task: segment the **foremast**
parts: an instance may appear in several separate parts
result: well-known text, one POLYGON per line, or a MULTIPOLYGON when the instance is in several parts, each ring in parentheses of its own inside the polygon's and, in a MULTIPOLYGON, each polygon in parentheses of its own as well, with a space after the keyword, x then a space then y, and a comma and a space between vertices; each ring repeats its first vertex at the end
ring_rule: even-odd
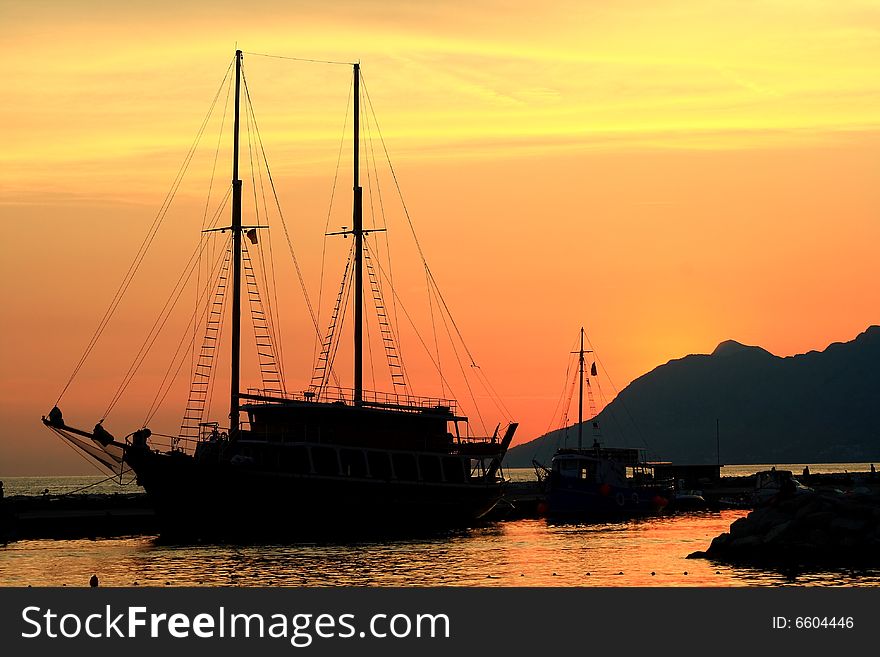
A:
POLYGON ((236 50, 235 57, 236 67, 234 109, 233 150, 232 192, 232 214, 231 218, 233 275, 232 300, 230 409, 229 437, 236 438, 239 429, 240 391, 241 311, 242 228, 242 182, 239 178, 240 93, 242 50, 236 50))
POLYGON ((578 449, 582 449, 583 419, 583 395, 584 373, 584 366, 585 362, 584 355, 584 328, 581 326, 580 335, 579 366, 579 395, 578 418, 578 449))
POLYGON ((352 233, 354 240, 354 362, 353 400, 356 405, 360 405, 363 400, 363 234, 362 189, 359 184, 359 128, 360 106, 359 94, 360 84, 360 68, 359 63, 353 63, 353 94, 354 98, 353 137, 353 216, 352 233))

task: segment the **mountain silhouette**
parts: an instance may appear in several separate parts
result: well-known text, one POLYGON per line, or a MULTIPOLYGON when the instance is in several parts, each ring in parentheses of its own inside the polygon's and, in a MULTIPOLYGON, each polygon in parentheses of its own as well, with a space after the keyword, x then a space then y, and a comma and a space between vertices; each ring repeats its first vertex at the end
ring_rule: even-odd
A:
MULTIPOLYGON (((601 428, 601 440, 607 446, 647 447, 649 458, 684 463, 714 463, 716 459, 716 418, 720 427, 720 458, 722 463, 841 462, 878 460, 880 456, 880 326, 872 326, 849 342, 831 344, 824 350, 780 358, 761 348, 728 340, 719 344, 711 354, 692 355, 669 361, 633 381, 596 418, 601 428)), ((577 426, 571 426, 510 449, 504 462, 507 467, 530 467, 533 458, 547 465, 557 447, 577 447, 577 426)), ((593 443, 592 420, 584 423, 584 447, 593 443)))

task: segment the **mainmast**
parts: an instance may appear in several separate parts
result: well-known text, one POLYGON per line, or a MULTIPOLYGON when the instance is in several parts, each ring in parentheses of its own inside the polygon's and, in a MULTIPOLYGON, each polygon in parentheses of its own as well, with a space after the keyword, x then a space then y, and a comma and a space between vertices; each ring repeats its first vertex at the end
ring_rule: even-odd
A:
POLYGON ((229 437, 236 437, 238 432, 239 418, 240 357, 241 323, 241 306, 242 214, 241 210, 242 200, 242 182, 239 178, 239 138, 240 116, 240 91, 242 51, 235 50, 236 64, 233 143, 232 204, 232 220, 231 225, 233 252, 232 256, 233 270, 232 311, 231 366, 230 413, 229 437))
POLYGON ((579 405, 578 409, 579 413, 578 418, 578 449, 582 449, 583 417, 583 395, 584 373, 584 330, 582 326, 580 333, 579 367, 579 405))
POLYGON ((355 62, 353 66, 354 106, 353 173, 353 227, 352 232, 355 241, 354 318, 354 404, 360 404, 363 399, 363 385, 362 381, 363 369, 363 264, 362 189, 359 184, 359 64, 355 62))

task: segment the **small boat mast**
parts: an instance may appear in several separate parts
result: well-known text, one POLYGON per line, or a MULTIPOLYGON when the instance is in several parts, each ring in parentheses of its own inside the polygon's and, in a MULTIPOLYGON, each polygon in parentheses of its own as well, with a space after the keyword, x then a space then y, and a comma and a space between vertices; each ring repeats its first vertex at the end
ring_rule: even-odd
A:
POLYGON ((580 333, 580 347, 578 351, 571 353, 578 354, 579 360, 579 391, 578 414, 578 450, 582 449, 583 425, 583 399, 585 372, 585 359, 584 357, 586 353, 592 353, 592 350, 584 350, 584 340, 585 330, 581 326, 580 333))

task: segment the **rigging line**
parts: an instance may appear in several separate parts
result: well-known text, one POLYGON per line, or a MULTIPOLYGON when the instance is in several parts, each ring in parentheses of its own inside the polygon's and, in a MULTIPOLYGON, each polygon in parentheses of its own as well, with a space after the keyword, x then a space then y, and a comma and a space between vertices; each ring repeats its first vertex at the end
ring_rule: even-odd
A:
POLYGON ((458 335, 464 349, 471 361, 472 365, 476 366, 475 361, 454 319, 430 269, 416 233, 412 219, 402 193, 401 188, 388 152, 386 144, 382 135, 371 99, 362 75, 361 80, 377 131, 385 153, 386 157, 403 209, 420 257, 426 268, 437 292, 437 296, 447 313, 458 335))
MULTIPOLYGON (((190 325, 195 326, 188 344, 190 351, 195 342, 195 336, 197 328, 208 314, 211 303, 212 295, 206 293, 202 299, 197 301, 197 309, 204 303, 200 316, 198 312, 193 314, 174 353, 161 383, 144 419, 143 427, 147 425, 158 410, 168 393, 174 381, 177 377, 186 359, 184 353, 173 375, 170 374, 185 342, 185 338, 189 333, 190 325)), ((213 271, 208 273, 206 284, 213 280, 212 290, 216 286, 222 265, 226 258, 226 249, 224 249, 213 266, 213 271)))
MULTIPOLYGON (((391 254, 389 233, 384 204, 374 145, 375 142, 372 137, 372 130, 369 115, 364 106, 363 111, 364 123, 367 132, 369 149, 368 156, 372 158, 373 169, 376 181, 376 186, 383 231, 382 238, 385 244, 385 254, 388 266, 388 273, 391 285, 393 286, 394 282, 391 254)), ((395 297, 391 297, 391 307, 393 315, 394 325, 394 329, 397 335, 400 335, 399 319, 395 297)), ((381 250, 377 255, 377 260, 381 260, 381 250)))
MULTIPOLYGON (((268 160, 262 140, 258 125, 255 120, 254 125, 258 141, 263 158, 267 165, 267 174, 273 194, 274 199, 279 215, 290 252, 311 319, 314 328, 320 338, 320 330, 316 314, 310 299, 299 262, 296 256, 281 206, 277 191, 271 171, 268 165, 268 160)), ((252 106, 252 102, 247 85, 245 85, 245 91, 248 103, 252 106)))
MULTIPOLYGON (((481 384, 487 396, 492 402, 501 415, 508 421, 512 421, 512 415, 506 407, 489 380, 478 365, 471 360, 471 368, 475 371, 477 379, 481 384)), ((457 358, 458 355, 451 335, 450 333, 449 337, 457 358)), ((448 326, 446 326, 445 318, 441 313, 441 319, 443 319, 448 335, 449 333, 448 326)), ((429 285, 428 290, 430 303, 430 295, 433 288, 429 285)), ((435 285, 433 292, 439 296, 439 292, 435 285)), ((449 318, 454 327, 454 321, 450 314, 449 318)), ((426 276, 431 275, 426 266, 426 276)), ((462 345, 467 349, 462 340, 462 345)))
MULTIPOLYGON (((270 264, 272 268, 272 284, 271 288, 267 276, 267 270, 263 246, 263 242, 257 239, 258 253, 260 265, 260 274, 266 294, 266 302, 269 312, 266 316, 268 330, 276 355, 276 366, 282 390, 286 389, 282 362, 283 360, 280 336, 280 332, 276 329, 277 297, 277 289, 275 285, 274 264, 271 253, 271 239, 269 240, 270 250, 270 264), (275 306, 272 302, 274 292, 275 306)), ((259 185, 264 217, 268 228, 269 220, 269 212, 265 192, 260 155, 254 144, 252 149, 257 152, 257 158, 256 175, 259 180, 259 185)), ((256 118, 253 106, 249 101, 249 95, 246 95, 246 108, 248 119, 249 141, 249 149, 251 145, 250 132, 250 126, 251 120, 256 126, 256 118)), ((256 225, 261 226, 259 214, 259 208, 256 195, 257 187, 256 181, 253 181, 256 212, 256 225)), ((250 153, 251 162, 252 180, 254 175, 253 152, 250 153)), ((242 71, 242 79, 247 90, 247 78, 242 71)))
MULTIPOLYGON (((82 449, 78 447, 67 438, 64 432, 54 427, 48 427, 61 438, 63 442, 72 448, 75 453, 93 468, 103 475, 105 474, 106 470, 102 469, 101 465, 98 465, 92 457, 84 453, 82 449)), ((114 478, 119 475, 113 474, 114 478)), ((102 467, 106 468, 109 467, 105 465, 102 467)))
MULTIPOLYGON (((251 131, 251 116, 252 112, 245 111, 245 125, 247 137, 248 153, 248 160, 252 182, 252 193, 254 205, 255 219, 255 224, 260 226, 260 211, 257 193, 256 176, 255 171, 253 154, 254 148, 251 131)), ((242 76, 245 88, 247 87, 246 79, 243 73, 242 76)))
MULTIPOLYGON (((182 435, 188 412, 193 409, 199 412, 199 423, 204 417, 206 407, 210 410, 211 398, 217 378, 212 376, 218 360, 216 356, 219 347, 222 343, 222 333, 224 322, 220 321, 216 330, 216 336, 213 337, 214 344, 208 355, 205 346, 207 342, 211 323, 210 316, 215 313, 216 300, 219 295, 221 307, 217 314, 221 318, 225 316, 226 302, 230 295, 226 293, 226 284, 221 285, 221 281, 225 280, 226 273, 232 256, 232 232, 226 239, 213 277, 214 283, 205 297, 205 306, 202 316, 205 321, 205 337, 199 352, 197 369, 200 366, 204 368, 203 359, 207 357, 208 361, 206 378, 210 386, 204 393, 204 397, 200 400, 193 398, 194 389, 195 371, 190 377, 190 391, 184 411, 184 419, 181 423, 181 431, 175 436, 165 436, 172 438, 172 449, 177 449, 178 443, 182 440, 187 448, 191 442, 182 435), (191 405, 194 400, 200 404, 202 408, 194 409, 191 405)), ((171 387, 170 381, 168 386, 162 396, 153 413, 157 411, 171 387)), ((194 349, 195 340, 193 339, 189 346, 194 349)))
MULTIPOLYGON (((218 135, 214 156, 201 228, 203 232, 208 223, 208 213, 213 189, 220 149, 224 132, 226 115, 227 117, 232 87, 232 76, 228 76, 228 82, 226 86, 226 96, 224 104, 224 109, 221 115, 220 129, 218 135)), ((197 324, 194 320, 198 311, 199 297, 201 290, 201 253, 197 271, 197 278, 195 290, 195 302, 193 310, 193 332, 192 341, 195 342, 197 324)), ((192 351, 191 372, 194 372, 196 367, 195 352, 192 351)), ((231 193, 231 187, 226 187, 226 199, 231 193)), ((206 289, 205 294, 207 294, 208 274, 206 265, 206 289)), ((207 239, 207 235, 202 234, 201 239, 207 239)), ((216 221, 216 212, 211 220, 216 221)), ((225 206, 225 198, 221 205, 225 206)))
POLYGON ((478 367, 472 354, 469 349, 441 291, 431 271, 419 241, 394 168, 376 116, 374 107, 362 74, 360 78, 369 105, 380 141, 382 145, 404 212, 419 254, 427 272, 430 280, 433 285, 438 299, 441 303, 473 367, 478 367))
POLYGON ((469 359, 472 367, 479 367, 470 351, 456 322, 447 304, 431 271, 426 262, 424 263, 437 297, 450 320, 461 343, 463 348, 469 359))
MULTIPOLYGON (((200 280, 197 279, 192 323, 193 329, 192 342, 195 342, 198 324, 195 320, 202 299, 207 300, 213 288, 211 284, 211 273, 209 264, 215 257, 214 240, 207 234, 203 232, 200 239, 206 243, 203 249, 207 252, 205 256, 206 263, 205 280, 205 287, 202 291, 200 280)), ((207 226, 213 228, 216 224, 230 199, 232 192, 232 186, 228 185, 224 196, 211 218, 207 226)), ((197 365, 197 356, 193 351, 191 355, 190 371, 192 379, 197 365)), ((200 253, 198 267, 198 276, 201 276, 202 255, 200 253)))
MULTIPOLYGON (((318 317, 320 317, 323 295, 323 284, 325 268, 327 237, 335 194, 347 127, 353 88, 352 83, 349 88, 345 115, 336 164, 325 225, 324 236, 322 243, 321 264, 319 280, 318 301, 318 317)), ((318 345, 322 338, 321 334, 317 332, 313 350, 313 361, 317 363, 318 345)))
MULTIPOLYGON (((399 198, 420 258, 425 268, 429 280, 433 280, 433 276, 431 272, 417 235, 394 168, 377 118, 373 104, 362 73, 361 72, 360 80, 371 112, 378 136, 384 152, 399 198)), ((457 326, 452 318, 450 313, 450 318, 453 323, 465 349, 471 359, 471 363, 475 365, 474 360, 462 338, 457 326)), ((437 295, 448 313, 450 312, 438 288, 437 295)), ((390 270, 390 245, 389 248, 389 273, 390 283, 393 290, 393 281, 390 270)), ((395 314, 395 323, 399 329, 398 318, 395 305, 393 306, 395 314)), ((396 293, 393 300, 397 299, 396 293)), ((439 362, 437 365, 439 371, 439 362)))
MULTIPOLYGON (((442 380, 445 382, 446 386, 454 396, 452 387, 448 380, 444 376, 439 364, 434 360, 430 349, 421 336, 414 321, 407 311, 405 306, 393 286, 390 286, 392 294, 396 297, 403 313, 412 328, 417 338, 424 349, 429 359, 434 366, 442 380)), ((385 277, 386 281, 388 280, 388 275, 377 261, 376 266, 381 275, 385 277)))
POLYGON ((574 359, 572 354, 573 348, 577 346, 578 342, 577 337, 569 350, 562 389, 558 398, 549 422, 544 434, 549 434, 554 428, 558 428, 556 421, 557 416, 561 418, 561 405, 565 397, 568 386, 569 377, 574 359))
POLYGON ((350 256, 344 273, 343 286, 343 294, 341 308, 341 312, 334 332, 333 341, 329 348, 326 366, 322 383, 322 388, 325 388, 329 377, 333 372, 333 367, 335 363, 335 358, 342 340, 341 339, 342 330, 347 309, 349 305, 351 293, 353 286, 353 277, 352 275, 354 267, 353 258, 354 244, 352 243, 350 256))
MULTIPOLYGON (((371 339, 370 336, 370 322, 365 320, 364 325, 366 330, 366 334, 367 356, 370 367, 372 386, 372 390, 377 390, 375 375, 375 368, 373 359, 371 339)), ((393 376, 392 378, 392 390, 393 388, 393 376)), ((374 298, 374 305, 376 303, 374 298)))
MULTIPOLYGON (((372 190, 372 176, 369 164, 369 151, 367 151, 365 159, 367 160, 364 167, 367 175, 367 187, 370 210, 370 219, 373 227, 376 227, 376 218, 372 190)), ((365 119, 365 109, 361 107, 361 122, 363 125, 367 134, 367 143, 370 143, 369 126, 365 119)), ((377 177, 376 183, 378 188, 378 175, 377 177)))
MULTIPOLYGON (((404 380, 403 388, 406 394, 410 394, 407 374, 401 348, 399 334, 390 323, 386 322, 387 327, 392 340, 392 344, 397 356, 398 365, 404 380)), ((373 255, 372 249, 368 245, 366 238, 363 242, 365 258, 369 258, 369 264, 375 263, 378 267, 379 261, 373 255)), ((375 277, 376 283, 381 303, 387 307, 380 277, 375 277)), ((393 368, 391 359, 388 359, 389 369, 390 373, 393 368)), ((394 383, 394 377, 392 373, 392 386, 394 383)), ((386 348, 386 357, 389 354, 386 348)))
MULTIPOLYGON (((370 168, 368 160, 365 167, 367 178, 367 185, 371 224, 376 227, 375 210, 372 191, 373 177, 370 168)), ((387 356, 388 352, 386 346, 385 354, 388 361, 390 378, 393 388, 395 383, 391 360, 387 356)), ((368 246, 368 242, 365 235, 363 241, 364 254, 365 258, 370 258, 371 249, 368 246)), ((365 110, 361 108, 362 120, 368 134, 366 143, 370 143, 368 123, 364 120, 365 110)), ((402 359, 398 349, 398 364, 400 365, 401 373, 405 373, 402 359)), ((374 291, 374 306, 376 306, 377 322, 379 322, 378 314, 379 310, 378 306, 379 302, 375 297, 374 291)), ((378 293, 381 299, 383 295, 381 290, 380 281, 376 281, 378 293)), ((373 389, 376 390, 375 381, 375 376, 373 373, 373 389)), ((367 161, 369 158, 369 152, 367 152, 367 161)), ((372 360, 370 365, 372 370, 373 366, 372 360)), ((378 188, 378 176, 376 182, 378 188)), ((372 354, 370 351, 370 358, 372 359, 372 354)), ((369 343, 369 334, 368 337, 368 345, 369 343)))
MULTIPOLYGON (((286 390, 286 381, 284 371, 284 366, 283 343, 281 330, 280 307, 277 294, 278 288, 275 269, 273 248, 270 231, 267 230, 267 240, 268 244, 270 269, 272 303, 270 304, 270 325, 278 351, 278 366, 283 390, 286 390)), ((263 251, 261 245, 260 250, 261 263, 263 260, 263 251)), ((265 270, 262 276, 266 277, 265 270)))
MULTIPOLYGON (((266 304, 269 308, 268 323, 271 336, 277 352, 277 367, 282 390, 286 390, 280 316, 280 306, 277 295, 277 286, 271 232, 267 231, 268 236, 266 240, 269 246, 269 267, 266 268, 263 241, 258 241, 258 250, 260 261, 261 274, 267 297, 266 304), (268 284, 271 279, 271 286, 268 284)), ((257 163, 257 172, 260 184, 261 198, 267 229, 269 225, 269 213, 263 176, 263 164, 268 168, 268 163, 261 159, 258 152, 257 163)), ((247 107, 256 126, 256 119, 253 106, 248 102, 247 107)), ((245 86, 248 82, 244 78, 245 86)))
POLYGON ((349 62, 326 60, 303 58, 270 54, 253 52, 247 51, 243 51, 243 54, 272 58, 311 63, 316 63, 338 65, 353 66, 356 62, 349 62))
MULTIPOLYGON (((367 196, 369 200, 370 218, 372 225, 376 226, 372 189, 372 178, 368 162, 365 167, 367 178, 367 196)), ((372 382, 372 389, 376 391, 375 370, 370 340, 369 322, 364 322, 367 333, 367 341, 368 357, 370 365, 372 382)), ((363 235, 363 241, 364 255, 368 257, 369 248, 367 245, 366 235, 363 235)), ((362 121, 366 127, 366 122, 362 120, 365 112, 361 107, 361 115, 362 121)), ((374 307, 379 303, 374 296, 373 303, 374 307)), ((391 379, 393 389, 394 387, 394 378, 392 374, 391 379)), ((377 319, 378 324, 378 307, 376 307, 377 319)), ((367 140, 369 144, 369 135, 367 140)), ((389 362, 389 371, 391 370, 389 362)), ((379 293, 381 297, 381 289, 379 293)))
POLYGON ((487 434, 487 430, 474 394, 456 346, 445 317, 441 313, 441 319, 448 336, 457 362, 461 371, 464 382, 472 401, 484 434, 487 434))
POLYGON ((484 374, 479 366, 474 366, 473 368, 487 395, 501 415, 509 422, 513 422, 513 415, 506 406, 487 376, 484 374))
POLYGON ((123 470, 119 473, 110 476, 82 487, 60 494, 59 497, 75 494, 114 479, 120 478, 128 472, 132 472, 131 468, 123 470))
POLYGON ((557 447, 561 438, 566 446, 571 426, 569 416, 575 387, 577 386, 579 375, 579 369, 575 369, 571 376, 571 380, 567 387, 567 393, 564 405, 563 413, 560 421, 562 425, 559 436, 557 438, 557 447))
POLYGON ((67 382, 62 389, 54 405, 57 406, 66 391, 73 381, 93 349, 113 315, 136 273, 148 250, 174 198, 190 162, 200 141, 232 66, 231 61, 215 96, 191 146, 162 204, 132 262, 88 344, 67 382))
POLYGON ((140 367, 165 325, 191 277, 194 270, 199 261, 198 256, 205 247, 205 242, 201 239, 175 284, 169 296, 149 331, 141 346, 112 399, 102 418, 106 418, 120 398, 140 367))
MULTIPOLYGON (((574 366, 577 361, 570 349, 567 361, 567 366, 561 394, 558 404, 559 413, 558 416, 558 422, 555 421, 557 416, 555 411, 551 422, 555 422, 554 426, 556 434, 555 446, 557 450, 561 443, 567 444, 568 437, 570 428, 569 423, 569 414, 575 386, 578 380, 579 368, 574 366)), ((576 338, 572 348, 576 347, 578 343, 576 338)), ((550 430, 546 431, 549 435, 550 430)))
MULTIPOLYGON (((612 409, 608 409, 608 416, 611 420, 622 438, 626 435, 626 431, 624 429, 622 423, 618 419, 616 415, 612 409)), ((649 447, 647 443, 640 434, 640 438, 647 449, 649 447)), ((600 390, 600 395, 604 396, 601 390, 601 387, 597 380, 597 386, 600 390)), ((632 419, 630 416, 630 420, 632 423, 632 419)), ((638 429, 637 425, 633 425, 637 428, 638 429)))
MULTIPOLYGON (((324 370, 321 377, 320 389, 324 389, 332 372, 333 360, 335 356, 334 345, 341 340, 341 331, 348 300, 348 291, 349 279, 353 266, 354 243, 352 242, 345 264, 339 291, 328 328, 326 343, 322 341, 322 353, 313 371, 317 371, 321 356, 324 358, 324 370)), ((334 376, 334 380, 339 388, 338 377, 334 376)))
POLYGON ((225 125, 225 121, 228 110, 232 86, 232 78, 230 75, 228 84, 226 85, 227 89, 226 97, 224 105, 224 110, 221 116, 221 123, 216 146, 208 188, 208 193, 206 201, 202 225, 202 231, 206 226, 208 218, 208 211, 210 203, 219 155, 225 125))
MULTIPOLYGON (((212 358, 210 365, 208 389, 202 410, 202 419, 204 420, 206 413, 210 418, 214 392, 216 388, 217 377, 213 375, 217 367, 217 358, 212 358)), ((227 289, 222 295, 220 314, 221 317, 225 317, 228 304, 228 299, 232 296, 227 289)), ((231 232, 228 241, 228 245, 224 247, 224 261, 227 259, 231 260, 233 248, 232 244, 233 240, 231 232)), ((216 342, 217 345, 222 344, 222 340, 223 330, 226 323, 221 321, 217 329, 216 342)), ((214 297, 213 293, 208 301, 209 304, 214 297)), ((220 271, 218 275, 217 285, 219 285, 219 279, 220 271)))
POLYGON ((389 167, 391 174, 396 186, 401 203, 421 259, 426 265, 427 262, 416 233, 405 201, 393 166, 375 112, 368 89, 367 89, 363 73, 360 74, 361 84, 363 86, 366 98, 373 116, 376 127, 389 167))
MULTIPOLYGON (((344 265, 342 278, 327 328, 326 336, 322 338, 321 351, 314 364, 311 381, 316 379, 321 370, 320 383, 316 386, 319 390, 325 386, 329 376, 328 372, 329 360, 339 324, 340 310, 344 309, 343 304, 346 300, 345 294, 349 271, 352 266, 352 261, 354 250, 354 242, 352 242, 344 265), (324 367, 320 365, 323 359, 324 367)), ((339 388, 339 378, 334 374, 333 378, 339 388)), ((309 387, 316 387, 311 382, 309 387)))
MULTIPOLYGON (((617 399, 620 399, 620 402, 641 440, 645 447, 650 448, 638 424, 636 423, 624 401, 620 396, 620 392, 614 383, 607 369, 599 357, 590 340, 588 335, 586 335, 587 342, 602 370, 605 376, 611 385, 617 399)), ((613 416, 613 411, 608 412, 613 416)), ((601 393, 601 385, 600 387, 600 395, 601 393)))
MULTIPOLYGON (((426 289, 429 307, 435 350, 438 366, 441 366, 440 354, 436 326, 436 320, 434 315, 432 298, 429 280, 426 270, 426 289)), ((445 397, 445 390, 442 376, 440 377, 441 385, 441 392, 445 397)))
MULTIPOLYGON (((257 251, 260 264, 259 270, 266 296, 266 302, 269 312, 263 314, 272 347, 274 361, 281 389, 285 389, 283 373, 279 355, 278 340, 273 321, 271 299, 271 289, 266 278, 266 267, 261 241, 257 238, 257 251)), ((257 194, 257 177, 259 177, 261 191, 263 190, 262 181, 262 169, 259 165, 259 156, 257 152, 257 165, 255 166, 254 153, 256 149, 251 129, 251 123, 256 121, 251 102, 246 102, 246 126, 248 141, 248 155, 251 175, 255 217, 255 225, 259 227, 261 222, 259 198, 257 194)), ((254 279, 254 284, 259 296, 259 281, 251 263, 254 279)), ((268 226, 268 213, 263 192, 264 210, 264 216, 268 226)), ((247 78, 242 71, 242 79, 246 90, 247 88, 247 78)), ((253 324, 255 341, 257 334, 256 324, 253 324)), ((262 296, 259 303, 263 305, 262 296)), ((247 94, 245 100, 250 101, 247 94)))

